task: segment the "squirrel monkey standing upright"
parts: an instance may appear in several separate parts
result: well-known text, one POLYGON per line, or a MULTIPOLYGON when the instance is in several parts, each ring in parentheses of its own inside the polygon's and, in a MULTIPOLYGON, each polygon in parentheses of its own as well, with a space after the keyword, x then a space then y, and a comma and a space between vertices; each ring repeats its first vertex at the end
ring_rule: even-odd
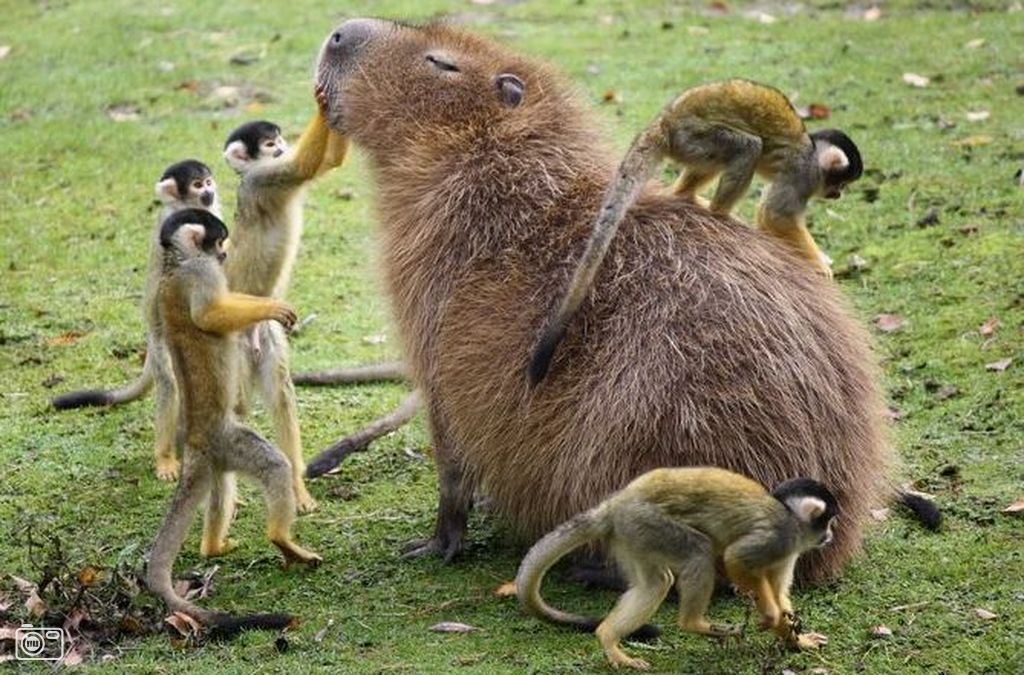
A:
POLYGON ((743 591, 754 594, 763 627, 772 630, 789 645, 801 649, 813 649, 828 641, 816 633, 797 634, 789 592, 796 560, 802 552, 828 544, 832 540, 831 525, 837 514, 836 499, 823 484, 804 477, 784 482, 768 493, 760 484, 738 474, 714 467, 656 469, 644 474, 594 508, 571 519, 538 541, 522 560, 515 583, 520 604, 533 615, 552 622, 571 624, 596 634, 611 665, 647 669, 647 662, 627 656, 618 645, 622 638, 645 626, 674 584, 679 596, 678 626, 684 631, 719 637, 740 632, 737 627, 712 624, 704 617, 715 587, 717 559, 723 559, 727 578, 743 591), (591 541, 602 541, 630 586, 603 621, 566 613, 546 605, 539 592, 544 575, 556 562, 571 551, 591 541))
POLYGON ((297 545, 292 539, 291 528, 297 513, 289 463, 281 453, 254 431, 238 423, 234 414, 238 370, 237 333, 261 321, 273 321, 289 328, 297 318, 293 309, 280 300, 230 292, 222 267, 228 230, 217 217, 206 211, 187 209, 171 215, 162 225, 159 241, 164 253, 157 301, 180 394, 184 442, 182 473, 172 502, 151 551, 146 578, 148 588, 163 598, 171 610, 183 612, 202 622, 227 630, 245 627, 282 628, 289 618, 273 615, 241 621, 199 608, 176 594, 170 573, 196 508, 207 499, 202 546, 203 553, 223 553, 234 545, 226 536, 234 506, 234 471, 254 478, 262 487, 267 509, 267 535, 289 564, 297 561, 314 567, 322 561, 318 555, 297 545))
POLYGON ((864 168, 858 148, 844 132, 832 128, 809 133, 786 97, 775 88, 742 79, 733 79, 690 88, 673 100, 634 140, 606 192, 583 256, 575 269, 570 283, 531 357, 529 376, 534 385, 542 380, 569 321, 585 297, 621 221, 661 162, 668 157, 684 166, 673 191, 692 202, 700 189, 721 173, 719 183, 708 208, 715 213, 727 215, 749 187, 755 172, 771 181, 757 210, 757 227, 782 239, 821 274, 831 279, 831 260, 818 248, 806 226, 804 216, 808 200, 816 194, 829 199, 840 198, 843 188, 860 177, 864 168))
MULTIPOLYGON (((255 121, 242 125, 229 135, 224 150, 225 160, 240 176, 231 255, 225 264, 228 285, 231 291, 272 298, 282 298, 288 286, 301 235, 303 198, 307 184, 316 177, 343 163, 348 144, 343 136, 329 130, 323 114, 318 110, 293 148, 288 148, 277 125, 266 121, 255 121)), ((246 409, 250 391, 255 384, 273 420, 276 441, 291 463, 297 504, 301 513, 317 507, 304 482, 305 468, 297 416, 296 398, 290 372, 286 335, 276 322, 263 322, 248 328, 243 339, 240 412, 246 409)))
POLYGON ((161 279, 163 254, 160 239, 161 226, 170 215, 184 209, 197 209, 206 210, 221 218, 221 206, 212 172, 206 164, 194 159, 187 159, 168 166, 154 186, 157 197, 163 205, 157 218, 151 239, 143 298, 143 312, 147 327, 147 347, 143 371, 132 385, 112 390, 85 390, 72 392, 53 398, 52 405, 59 410, 90 406, 111 406, 135 400, 143 396, 155 385, 156 394, 155 427, 156 474, 160 480, 173 480, 178 477, 179 463, 177 457, 178 393, 164 339, 157 301, 157 290, 161 279))

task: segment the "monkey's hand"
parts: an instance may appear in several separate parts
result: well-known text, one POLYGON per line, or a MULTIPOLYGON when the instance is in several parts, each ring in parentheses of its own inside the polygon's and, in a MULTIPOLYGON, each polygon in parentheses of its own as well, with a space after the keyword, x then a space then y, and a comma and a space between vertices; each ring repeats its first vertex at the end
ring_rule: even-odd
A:
POLYGON ((804 650, 808 650, 817 649, 821 646, 827 644, 828 638, 822 634, 814 633, 803 633, 796 636, 791 645, 797 649, 804 650))
POLYGON ((314 89, 314 94, 319 110, 322 114, 326 115, 327 103, 327 94, 326 89, 323 85, 317 84, 314 89))
POLYGON ((286 331, 290 331, 297 321, 297 314, 292 306, 283 302, 275 301, 274 306, 270 309, 268 319, 277 321, 284 327, 286 331))

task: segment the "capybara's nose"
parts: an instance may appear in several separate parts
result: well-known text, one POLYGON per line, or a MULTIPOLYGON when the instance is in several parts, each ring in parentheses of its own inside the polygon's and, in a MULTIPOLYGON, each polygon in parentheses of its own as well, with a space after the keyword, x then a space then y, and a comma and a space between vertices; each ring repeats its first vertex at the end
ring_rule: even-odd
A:
POLYGON ((327 51, 336 59, 346 60, 357 54, 362 48, 376 37, 384 32, 391 26, 389 22, 377 19, 358 18, 348 20, 341 24, 328 38, 325 46, 327 51))

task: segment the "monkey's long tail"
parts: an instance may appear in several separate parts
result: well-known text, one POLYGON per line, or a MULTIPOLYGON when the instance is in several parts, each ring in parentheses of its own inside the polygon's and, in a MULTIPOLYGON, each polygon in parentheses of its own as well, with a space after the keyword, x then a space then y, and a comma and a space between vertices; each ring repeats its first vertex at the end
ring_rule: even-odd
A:
POLYGON ((933 531, 937 531, 940 527, 942 520, 942 514, 938 507, 934 502, 918 493, 906 490, 900 490, 897 494, 897 502, 911 511, 926 528, 933 531))
POLYGON ((365 427, 338 441, 315 457, 307 466, 305 475, 308 480, 317 477, 336 467, 350 454, 363 450, 374 440, 401 427, 417 413, 421 406, 419 391, 414 391, 406 397, 395 410, 375 420, 365 427))
POLYGON ((55 397, 52 401, 52 406, 58 410, 65 410, 93 406, 100 407, 117 405, 136 400, 148 393, 154 384, 153 369, 150 353, 147 352, 144 368, 138 378, 131 384, 121 388, 109 390, 92 389, 75 391, 55 397))
POLYGON ((555 315, 551 317, 532 352, 528 370, 531 386, 536 386, 545 378, 555 351, 563 338, 569 323, 589 291, 595 276, 608 250, 610 243, 626 213, 632 206, 663 157, 664 139, 660 124, 655 124, 639 134, 632 143, 606 192, 582 257, 575 269, 568 288, 561 298, 555 315))
POLYGON ((320 386, 385 381, 406 381, 407 377, 404 365, 399 361, 368 365, 309 372, 295 373, 291 376, 294 385, 320 386))
MULTIPOLYGON (((602 524, 602 505, 578 515, 556 528, 533 545, 524 558, 519 568, 515 583, 520 606, 532 615, 550 622, 570 625, 583 632, 593 632, 602 621, 598 618, 584 616, 561 611, 550 606, 543 600, 540 591, 544 576, 553 565, 570 552, 585 544, 602 537, 608 533, 607 526, 602 524)), ((631 639, 648 640, 657 637, 660 631, 654 626, 644 625, 631 634, 631 639)))

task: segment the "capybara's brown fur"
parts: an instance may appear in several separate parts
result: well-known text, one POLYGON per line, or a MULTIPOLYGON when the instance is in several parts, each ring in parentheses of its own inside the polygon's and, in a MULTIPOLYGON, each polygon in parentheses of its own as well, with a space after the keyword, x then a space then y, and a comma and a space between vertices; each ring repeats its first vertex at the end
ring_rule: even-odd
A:
POLYGON ((803 579, 834 577, 859 546, 870 508, 889 491, 890 452, 869 341, 836 290, 772 237, 649 188, 626 217, 542 385, 531 390, 526 375, 528 357, 579 256, 616 162, 575 93, 549 67, 447 26, 410 27, 375 21, 346 22, 326 41, 317 74, 330 122, 367 155, 376 187, 387 286, 413 379, 426 396, 439 467, 441 501, 432 549, 449 555, 458 550, 473 490, 487 494, 495 510, 527 543, 654 467, 708 464, 741 472, 769 486, 800 475, 822 480, 836 493, 841 513, 833 545, 804 559, 803 579), (522 101, 502 99, 496 77, 511 72, 525 85, 522 101), (438 57, 459 71, 437 67, 438 57))

